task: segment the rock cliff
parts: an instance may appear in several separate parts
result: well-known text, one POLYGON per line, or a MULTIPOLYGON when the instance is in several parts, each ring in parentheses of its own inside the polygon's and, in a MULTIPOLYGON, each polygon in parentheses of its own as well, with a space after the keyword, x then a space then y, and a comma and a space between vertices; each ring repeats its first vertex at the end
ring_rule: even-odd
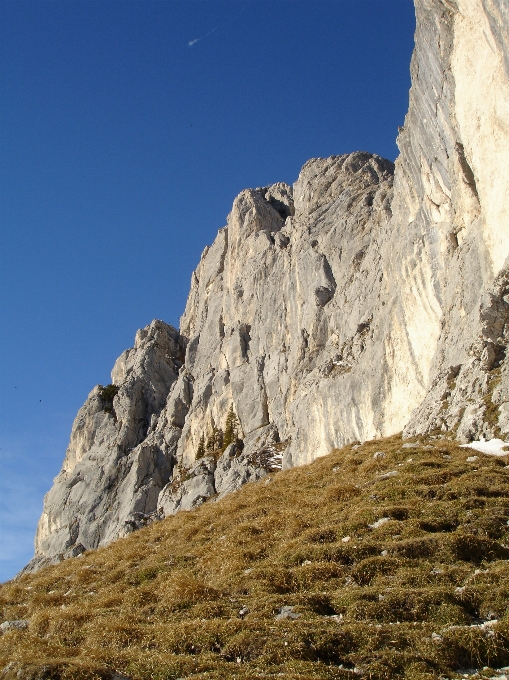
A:
POLYGON ((158 320, 138 333, 134 348, 121 355, 112 372, 112 386, 95 388, 76 418, 63 467, 46 499, 36 538, 36 556, 28 568, 108 542, 160 516, 191 508, 213 496, 220 496, 279 467, 304 464, 352 440, 365 440, 400 432, 415 434, 441 429, 463 440, 509 434, 509 370, 505 361, 509 335, 509 172, 509 10, 503 0, 416 0, 417 26, 409 110, 398 140, 401 153, 395 164, 365 152, 308 161, 292 187, 282 183, 243 191, 235 200, 226 225, 203 255, 193 277, 180 332, 158 320), (217 439, 231 407, 238 418, 235 439, 225 449, 217 439))

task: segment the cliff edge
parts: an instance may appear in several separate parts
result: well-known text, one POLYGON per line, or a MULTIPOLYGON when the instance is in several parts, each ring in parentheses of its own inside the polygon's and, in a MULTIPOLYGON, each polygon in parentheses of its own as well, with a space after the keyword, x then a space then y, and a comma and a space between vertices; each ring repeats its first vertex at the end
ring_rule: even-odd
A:
POLYGON ((114 366, 111 386, 95 388, 76 418, 62 470, 47 496, 36 536, 36 556, 27 569, 106 543, 160 517, 227 493, 275 469, 304 464, 352 441, 373 439, 403 431, 408 436, 440 430, 462 441, 509 434, 509 375, 505 357, 509 340, 509 172, 509 11, 502 0, 415 0, 417 21, 409 110, 397 141, 401 152, 396 164, 366 152, 307 161, 293 187, 283 183, 242 191, 212 245, 205 250, 196 269, 179 331, 157 320, 138 333, 134 348, 125 352, 114 366), (235 436, 226 448, 220 438, 228 413, 234 414, 235 436))

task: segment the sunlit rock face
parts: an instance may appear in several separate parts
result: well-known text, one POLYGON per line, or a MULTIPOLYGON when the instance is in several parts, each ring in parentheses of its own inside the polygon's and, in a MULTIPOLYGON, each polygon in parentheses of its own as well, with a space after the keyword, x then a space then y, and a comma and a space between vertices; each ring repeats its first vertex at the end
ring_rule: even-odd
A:
POLYGON ((456 2, 423 0, 416 3, 417 20, 416 47, 411 67, 412 79, 409 111, 398 140, 401 152, 396 164, 394 214, 396 259, 404 264, 396 274, 401 284, 414 292, 404 311, 428 346, 423 375, 426 394, 405 428, 407 435, 436 430, 453 431, 461 441, 509 432, 509 388, 505 360, 508 337, 506 322, 509 309, 506 298, 509 288, 507 258, 509 251, 509 153, 509 16, 506 3, 494 1, 460 0, 456 2))
POLYGON ((191 292, 181 325, 181 333, 190 339, 185 365, 194 377, 194 397, 178 447, 179 458, 186 467, 193 461, 202 433, 208 434, 213 426, 222 427, 230 404, 234 405, 244 436, 273 423, 280 441, 288 441, 285 464, 303 464, 352 439, 367 438, 383 433, 381 371, 372 364, 380 352, 373 339, 377 333, 386 292, 380 248, 389 233, 393 164, 367 152, 349 155, 308 161, 293 188, 283 185, 242 192, 235 201, 226 226, 205 253, 193 277, 191 292), (271 201, 275 194, 278 198, 275 207, 271 201))
POLYGON ((308 161, 292 188, 284 183, 242 191, 212 245, 205 250, 194 274, 180 332, 157 320, 137 334, 135 347, 119 357, 111 377, 117 391, 111 400, 101 388, 95 388, 76 418, 63 467, 46 499, 36 538, 36 556, 29 568, 106 543, 164 515, 195 507, 211 496, 221 496, 282 467, 304 464, 345 443, 403 432, 410 435, 434 431, 451 432, 461 440, 509 434, 509 374, 506 357, 509 334, 509 10, 500 0, 416 0, 417 25, 409 109, 397 141, 401 152, 396 164, 365 152, 308 161), (222 453, 206 451, 198 460, 200 440, 223 428, 231 405, 239 421, 237 440, 222 453))

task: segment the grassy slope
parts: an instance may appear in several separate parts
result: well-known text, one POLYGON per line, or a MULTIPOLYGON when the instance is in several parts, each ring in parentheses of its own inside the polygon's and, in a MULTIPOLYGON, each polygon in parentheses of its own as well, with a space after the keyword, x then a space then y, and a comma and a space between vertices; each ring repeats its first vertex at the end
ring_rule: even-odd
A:
POLYGON ((29 619, 30 628, 0 635, 0 669, 8 666, 2 677, 43 678, 105 678, 113 668, 137 679, 284 677, 288 679, 335 678, 416 678, 453 677, 457 669, 509 664, 509 526, 509 472, 505 461, 480 454, 474 463, 465 460, 474 453, 445 440, 428 440, 415 448, 403 448, 403 441, 397 437, 338 450, 308 466, 278 473, 216 503, 209 502, 193 512, 183 512, 106 547, 0 587, 0 620, 29 619), (292 606, 299 619, 274 619, 281 606, 292 606), (384 517, 391 519, 375 529, 367 526, 384 517), (478 620, 499 619, 494 625, 480 626, 478 620), (250 612, 241 618, 239 611, 245 606, 250 612), (373 458, 376 451, 385 451, 385 457, 373 458))

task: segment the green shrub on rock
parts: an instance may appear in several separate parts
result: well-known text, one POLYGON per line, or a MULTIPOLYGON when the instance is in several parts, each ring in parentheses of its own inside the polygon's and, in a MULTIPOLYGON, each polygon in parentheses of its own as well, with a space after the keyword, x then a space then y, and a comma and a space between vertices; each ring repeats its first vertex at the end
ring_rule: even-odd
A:
POLYGON ((113 413, 113 398, 117 395, 119 388, 115 384, 110 384, 105 387, 101 385, 99 386, 100 392, 100 396, 103 403, 103 410, 108 413, 113 413))

